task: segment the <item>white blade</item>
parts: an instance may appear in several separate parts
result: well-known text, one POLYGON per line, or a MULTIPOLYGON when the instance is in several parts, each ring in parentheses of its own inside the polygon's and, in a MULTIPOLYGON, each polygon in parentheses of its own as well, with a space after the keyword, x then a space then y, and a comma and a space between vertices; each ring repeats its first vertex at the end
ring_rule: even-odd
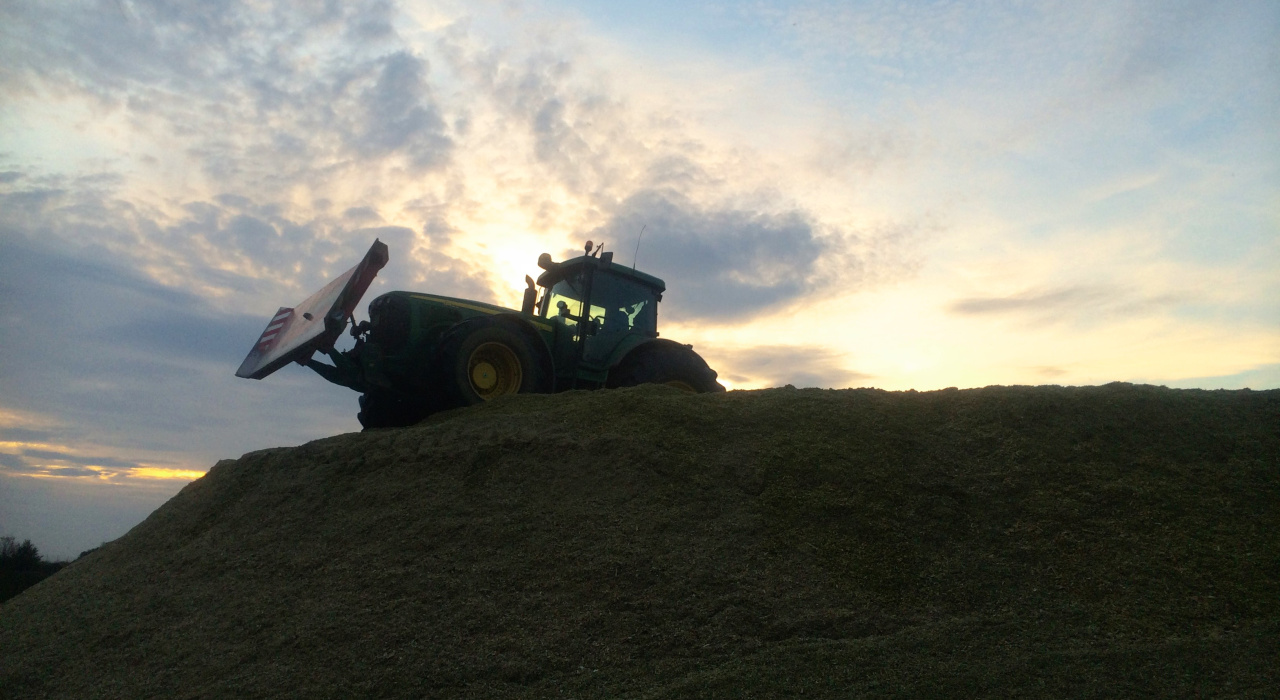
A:
POLYGON ((362 261, 293 308, 281 307, 272 318, 264 331, 236 372, 237 377, 262 379, 290 362, 305 362, 317 350, 332 347, 362 296, 378 272, 386 263, 389 257, 386 245, 376 239, 362 261))

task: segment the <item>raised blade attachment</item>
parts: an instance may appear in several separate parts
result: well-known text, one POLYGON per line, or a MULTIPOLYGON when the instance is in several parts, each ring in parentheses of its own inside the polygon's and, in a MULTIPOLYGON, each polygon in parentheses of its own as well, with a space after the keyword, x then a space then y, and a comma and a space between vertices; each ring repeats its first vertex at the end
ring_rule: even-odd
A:
POLYGON ((389 255, 387 245, 376 239, 360 263, 293 308, 280 307, 237 371, 236 376, 245 378, 262 379, 290 362, 305 362, 318 350, 331 348, 341 333, 363 295, 378 273, 388 263, 389 255))

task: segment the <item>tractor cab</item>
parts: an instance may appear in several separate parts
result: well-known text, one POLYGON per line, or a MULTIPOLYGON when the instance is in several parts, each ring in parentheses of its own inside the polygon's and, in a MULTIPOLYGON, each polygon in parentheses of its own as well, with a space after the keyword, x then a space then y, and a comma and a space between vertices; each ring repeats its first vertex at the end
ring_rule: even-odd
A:
POLYGON ((546 271, 536 281, 544 291, 532 310, 540 317, 563 325, 577 347, 579 356, 586 365, 602 365, 612 359, 627 337, 657 338, 657 304, 666 288, 662 279, 613 263, 611 251, 602 254, 589 243, 585 255, 558 263, 553 262, 548 254, 542 254, 537 264, 546 271))

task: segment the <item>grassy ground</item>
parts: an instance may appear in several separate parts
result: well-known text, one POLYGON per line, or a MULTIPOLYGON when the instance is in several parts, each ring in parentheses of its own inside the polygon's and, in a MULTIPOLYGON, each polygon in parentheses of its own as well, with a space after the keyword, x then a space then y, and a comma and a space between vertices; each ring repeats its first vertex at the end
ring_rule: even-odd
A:
POLYGON ((932 392, 774 390, 691 396, 660 387, 510 399, 440 415, 414 428, 347 435, 224 461, 129 533, 5 604, 0 617, 0 696, 103 697, 685 697, 1010 696, 1112 697, 1118 695, 1277 697, 1280 684, 1280 392, 1212 392, 1111 384, 1095 388, 1021 387, 932 392))

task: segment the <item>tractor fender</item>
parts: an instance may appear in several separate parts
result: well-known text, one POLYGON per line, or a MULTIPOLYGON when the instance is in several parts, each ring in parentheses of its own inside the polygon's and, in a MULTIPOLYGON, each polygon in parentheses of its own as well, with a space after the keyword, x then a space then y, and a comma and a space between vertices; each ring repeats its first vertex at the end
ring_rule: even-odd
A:
POLYGON ((534 350, 541 369, 549 384, 545 389, 549 394, 555 391, 555 374, 551 350, 545 338, 534 326, 530 321, 519 315, 512 313, 510 314, 499 314, 488 317, 518 333, 525 338, 534 350))
POLYGON ((683 348, 691 351, 693 346, 676 342, 669 339, 640 336, 629 336, 621 341, 615 349, 609 360, 608 368, 612 370, 634 353, 648 352, 663 349, 669 349, 673 350, 683 348))
POLYGON ((665 339, 644 338, 638 343, 632 344, 628 352, 623 353, 611 367, 605 386, 610 389, 649 383, 658 383, 676 386, 685 390, 701 393, 726 391, 717 380, 718 373, 708 366, 704 359, 693 350, 692 346, 665 339))

